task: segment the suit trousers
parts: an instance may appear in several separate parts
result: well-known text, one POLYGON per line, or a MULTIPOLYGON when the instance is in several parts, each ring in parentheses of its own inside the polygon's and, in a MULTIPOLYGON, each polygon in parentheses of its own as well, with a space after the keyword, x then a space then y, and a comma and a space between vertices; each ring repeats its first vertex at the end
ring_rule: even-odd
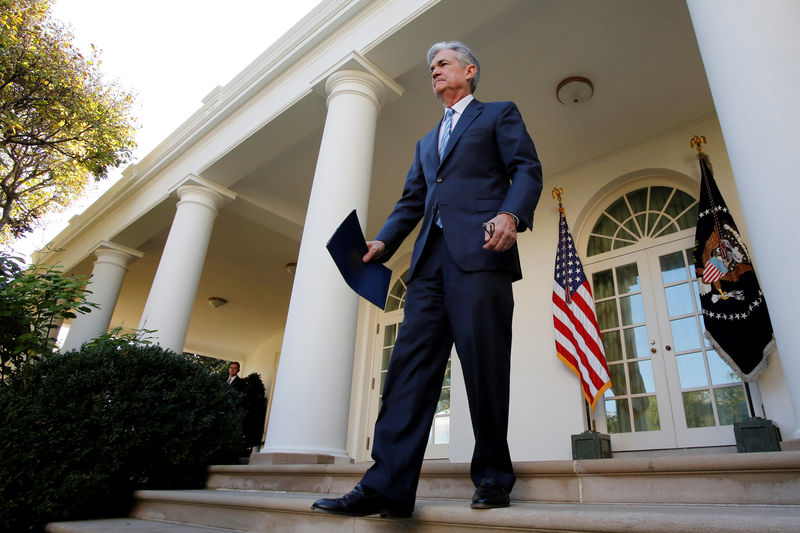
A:
MULTIPOLYGON (((513 310, 512 273, 499 271, 465 272, 456 265, 449 252, 440 228, 433 225, 413 278, 407 288, 405 313, 392 354, 383 391, 382 405, 376 423, 372 456, 375 462, 362 478, 362 484, 401 504, 413 504, 426 447, 448 360, 454 343, 462 366, 475 442, 471 466, 471 477, 476 486, 485 478, 491 478, 510 492, 515 482, 507 441, 512 318, 513 310)), ((476 230, 476 238, 483 238, 476 230)))

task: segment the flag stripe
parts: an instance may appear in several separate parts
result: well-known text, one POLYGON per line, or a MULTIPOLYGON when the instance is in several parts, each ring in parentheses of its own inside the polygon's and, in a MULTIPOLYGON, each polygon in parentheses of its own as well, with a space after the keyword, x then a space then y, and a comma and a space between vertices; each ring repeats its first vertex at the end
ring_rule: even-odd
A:
POLYGON ((553 306, 554 333, 557 356, 580 378, 583 393, 592 410, 598 400, 611 385, 610 379, 590 285, 586 278, 563 213, 560 214, 559 241, 557 252, 552 300, 553 306))

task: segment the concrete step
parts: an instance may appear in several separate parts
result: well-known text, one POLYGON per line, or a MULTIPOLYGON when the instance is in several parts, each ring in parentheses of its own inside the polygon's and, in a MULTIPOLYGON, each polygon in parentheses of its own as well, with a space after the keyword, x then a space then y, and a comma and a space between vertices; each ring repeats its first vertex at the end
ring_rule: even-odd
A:
POLYGON ((129 518, 116 519, 94 520, 52 523, 46 526, 46 531, 50 533, 173 533, 234 533, 238 530, 200 526, 188 524, 129 518))
MULTIPOLYGON (((511 498, 521 502, 590 503, 800 505, 800 452, 784 452, 682 456, 569 461, 547 461, 515 463, 515 472, 518 479, 511 498)), ((257 490, 340 495, 351 490, 369 465, 363 463, 336 465, 231 465, 210 467, 207 487, 213 489, 257 490)), ((468 464, 428 463, 423 466, 417 498, 469 499, 474 491, 468 464)))
POLYGON ((800 521, 800 505, 715 505, 547 503, 513 502, 510 508, 489 510, 473 510, 469 508, 469 500, 433 499, 418 499, 413 517, 409 519, 384 519, 377 517, 354 518, 334 516, 311 510, 310 505, 318 498, 317 494, 280 493, 260 491, 203 490, 197 491, 142 491, 137 494, 137 504, 132 514, 137 518, 147 520, 164 520, 252 532, 279 532, 300 533, 413 531, 422 533, 472 531, 632 532, 651 533, 714 531, 737 532, 797 532, 800 521))

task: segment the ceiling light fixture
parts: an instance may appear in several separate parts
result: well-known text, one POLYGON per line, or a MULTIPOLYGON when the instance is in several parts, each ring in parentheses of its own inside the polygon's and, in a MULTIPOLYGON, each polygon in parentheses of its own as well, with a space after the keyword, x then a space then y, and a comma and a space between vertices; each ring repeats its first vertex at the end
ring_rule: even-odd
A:
POLYGON ((208 300, 209 305, 214 308, 218 308, 227 304, 228 302, 226 299, 218 297, 209 297, 208 300))
POLYGON ((556 91, 556 95, 559 102, 565 105, 572 105, 586 102, 593 96, 593 84, 589 79, 579 76, 573 76, 562 80, 558 85, 556 91))

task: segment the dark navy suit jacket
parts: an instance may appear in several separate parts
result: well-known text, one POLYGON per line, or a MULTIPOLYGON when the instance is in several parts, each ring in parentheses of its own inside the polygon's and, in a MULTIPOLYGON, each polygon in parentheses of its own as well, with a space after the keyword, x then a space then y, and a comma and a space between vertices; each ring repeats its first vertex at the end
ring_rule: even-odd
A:
POLYGON ((434 220, 437 206, 441 216, 444 239, 455 262, 463 271, 498 270, 511 272, 514 280, 522 278, 517 245, 504 252, 484 250, 484 232, 481 225, 502 212, 510 212, 519 219, 518 232, 532 227, 534 211, 542 189, 541 166, 534 146, 516 106, 511 102, 484 103, 474 99, 465 109, 454 128, 441 161, 438 154, 438 136, 441 122, 416 144, 415 159, 407 175, 402 196, 375 239, 385 242, 386 250, 380 261, 388 260, 422 218, 423 222, 414 248, 408 278, 410 282, 434 220))

